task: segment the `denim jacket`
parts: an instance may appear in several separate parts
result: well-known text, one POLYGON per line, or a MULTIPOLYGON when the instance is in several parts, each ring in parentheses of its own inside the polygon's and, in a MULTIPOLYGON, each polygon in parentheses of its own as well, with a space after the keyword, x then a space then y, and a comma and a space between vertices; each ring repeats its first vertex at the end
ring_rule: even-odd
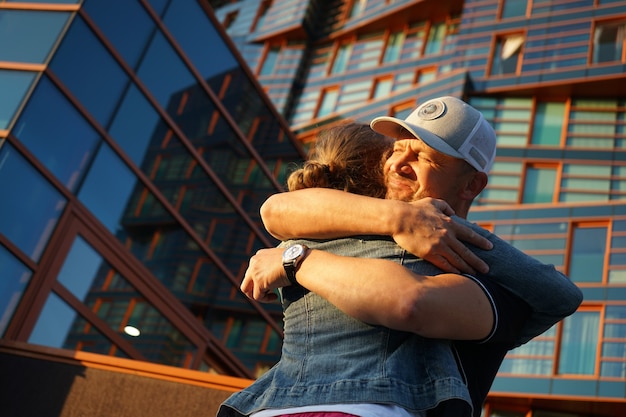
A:
MULTIPOLYGON (((240 416, 268 408, 280 408, 329 403, 372 402, 398 405, 409 411, 428 409, 445 399, 458 398, 470 402, 449 343, 438 340, 428 340, 414 335, 365 324, 348 317, 323 299, 299 286, 284 288, 282 293, 285 316, 285 336, 281 361, 248 388, 231 396, 222 406, 217 416, 240 416)), ((495 244, 493 250, 485 251, 472 248, 490 267, 489 276, 514 294, 525 300, 533 311, 521 334, 516 344, 522 344, 542 333, 563 318, 573 313, 582 302, 582 293, 571 281, 552 266, 543 264, 513 247, 488 231, 456 217, 495 244)), ((441 273, 437 268, 406 253, 391 241, 348 238, 324 242, 300 241, 312 247, 342 255, 389 259, 404 264, 415 272, 426 275, 441 273)))
MULTIPOLYGON (((229 397, 221 406, 218 416, 223 417, 248 415, 259 410, 337 403, 376 403, 397 405, 416 415, 421 411, 435 407, 441 401, 454 398, 471 403, 467 388, 458 368, 453 351, 448 341, 426 339, 413 334, 365 324, 346 315, 324 299, 300 286, 282 288, 284 315, 284 339, 281 359, 276 365, 247 388, 229 397)), ((389 259, 401 263, 406 253, 392 241, 350 238, 324 242, 298 241, 313 248, 325 250, 341 255, 389 259)), ((431 264, 419 262, 426 266, 431 264)))

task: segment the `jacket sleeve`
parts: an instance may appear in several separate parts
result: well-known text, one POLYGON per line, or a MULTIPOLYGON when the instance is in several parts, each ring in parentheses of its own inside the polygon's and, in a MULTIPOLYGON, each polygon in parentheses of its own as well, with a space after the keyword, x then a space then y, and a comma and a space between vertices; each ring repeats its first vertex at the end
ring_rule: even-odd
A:
POLYGON ((518 346, 543 333, 559 321, 575 312, 583 300, 582 292, 569 278, 560 272, 552 265, 544 264, 514 247, 494 234, 476 225, 458 217, 454 216, 454 220, 470 227, 475 231, 492 242, 494 246, 492 250, 484 250, 468 245, 470 249, 489 265, 490 270, 487 276, 526 302, 530 307, 532 312, 528 321, 523 327, 518 342, 518 346))

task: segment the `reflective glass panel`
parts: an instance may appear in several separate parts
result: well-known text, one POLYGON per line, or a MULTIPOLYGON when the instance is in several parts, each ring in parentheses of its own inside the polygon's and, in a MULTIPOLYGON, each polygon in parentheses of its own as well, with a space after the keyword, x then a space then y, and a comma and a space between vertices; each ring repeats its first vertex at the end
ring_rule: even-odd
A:
POLYGON ((83 3, 83 8, 103 33, 107 39, 121 55, 131 68, 135 68, 154 30, 155 24, 138 1, 118 0, 88 0, 83 3))
POLYGON ((527 0, 504 0, 502 7, 502 12, 501 16, 503 19, 513 17, 525 16, 527 7, 527 0))
POLYGON ((599 313, 589 311, 581 312, 579 311, 564 319, 560 351, 560 357, 558 373, 563 374, 593 375, 594 373, 598 344, 600 317, 599 313))
POLYGON ((114 110, 117 106, 124 89, 128 87, 129 79, 112 57, 81 18, 77 16, 74 20, 58 49, 55 53, 50 66, 53 71, 94 118, 103 126, 107 125, 114 110))
POLYGON ((19 302, 24 291, 30 280, 32 273, 29 269, 10 253, 4 246, 0 245, 0 270, 2 273, 0 276, 0 336, 2 336, 9 323, 16 306, 19 302))
POLYGON ((551 145, 556 146, 560 144, 561 140, 561 134, 564 122, 565 108, 565 103, 538 103, 537 106, 533 128, 532 137, 532 143, 540 145, 551 145))
POLYGON ((604 260, 606 248, 607 227, 577 227, 574 229, 572 250, 568 275, 573 282, 602 282, 604 266, 604 260))
POLYGON ((8 3, 49 3, 53 4, 57 3, 64 4, 75 4, 80 2, 82 0, 31 0, 2 0, 8 3))
POLYGON ((64 27, 71 14, 66 12, 0 9, 0 39, 4 40, 0 45, 0 61, 9 61, 38 64, 45 62, 60 33, 64 27))
POLYGON ((13 129, 14 135, 71 191, 75 191, 85 172, 100 140, 98 135, 92 127, 54 86, 46 76, 41 80, 13 129))
POLYGON ((6 70, 0 70, 0 90, 2 93, 2 100, 0 100, 0 130, 8 129, 12 121, 16 111, 20 106, 25 95, 28 91, 37 74, 33 72, 6 70))
POLYGON ((59 192, 50 185, 9 143, 5 143, 0 150, 0 195, 4 196, 0 209, 0 232, 21 250, 35 261, 38 261, 55 226, 65 206, 66 201, 59 192))
POLYGON ((187 56, 199 71, 205 80, 221 80, 230 71, 235 69, 239 70, 239 64, 224 40, 211 22, 206 13, 197 1, 170 1, 163 17, 163 21, 187 56))
POLYGON ((523 195, 523 203, 544 203, 553 201, 556 184, 556 169, 546 168, 537 168, 529 167, 526 172, 526 176, 523 195))
POLYGON ((107 145, 103 144, 78 194, 79 199, 114 235, 120 233, 123 228, 124 217, 133 193, 137 194, 138 181, 132 172, 107 145))
MULTIPOLYGON (((97 316, 105 321, 114 330, 119 333, 149 360, 167 365, 184 366, 188 356, 193 354, 196 349, 183 334, 179 331, 140 293, 88 244, 82 238, 77 237, 58 276, 58 281, 68 288, 76 298, 85 303, 97 316)), ((74 340, 91 339, 87 327, 74 324, 66 340, 74 340)))
POLYGON ((173 96, 182 92, 192 86, 196 84, 196 81, 167 41, 161 33, 156 33, 144 56, 137 72, 142 81, 148 88, 153 96, 164 109, 168 109, 168 113, 175 114, 178 107, 171 108, 173 96))
POLYGON ((156 132, 163 123, 155 109, 148 101, 142 93, 137 89, 135 85, 131 85, 126 92, 122 101, 115 114, 108 133, 122 148, 123 150, 139 168, 146 164, 145 156, 150 146, 158 146, 159 143, 153 143, 157 139, 156 132))

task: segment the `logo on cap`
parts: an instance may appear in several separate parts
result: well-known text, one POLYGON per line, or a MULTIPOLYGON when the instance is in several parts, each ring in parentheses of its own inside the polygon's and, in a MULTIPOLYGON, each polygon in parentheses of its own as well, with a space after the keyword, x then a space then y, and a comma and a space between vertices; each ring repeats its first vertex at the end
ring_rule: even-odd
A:
POLYGON ((423 104, 419 109, 417 114, 420 119, 425 120, 433 120, 439 117, 445 113, 446 107, 444 103, 440 100, 432 100, 423 104))

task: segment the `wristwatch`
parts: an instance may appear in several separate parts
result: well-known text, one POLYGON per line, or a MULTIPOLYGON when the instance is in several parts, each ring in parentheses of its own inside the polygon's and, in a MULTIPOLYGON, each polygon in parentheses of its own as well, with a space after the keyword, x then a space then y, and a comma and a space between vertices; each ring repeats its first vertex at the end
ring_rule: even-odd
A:
POLYGON ((288 279, 293 286, 297 284, 296 276, 295 276, 301 262, 305 257, 309 249, 306 245, 300 244, 294 244, 286 249, 283 253, 282 259, 284 268, 288 279))

